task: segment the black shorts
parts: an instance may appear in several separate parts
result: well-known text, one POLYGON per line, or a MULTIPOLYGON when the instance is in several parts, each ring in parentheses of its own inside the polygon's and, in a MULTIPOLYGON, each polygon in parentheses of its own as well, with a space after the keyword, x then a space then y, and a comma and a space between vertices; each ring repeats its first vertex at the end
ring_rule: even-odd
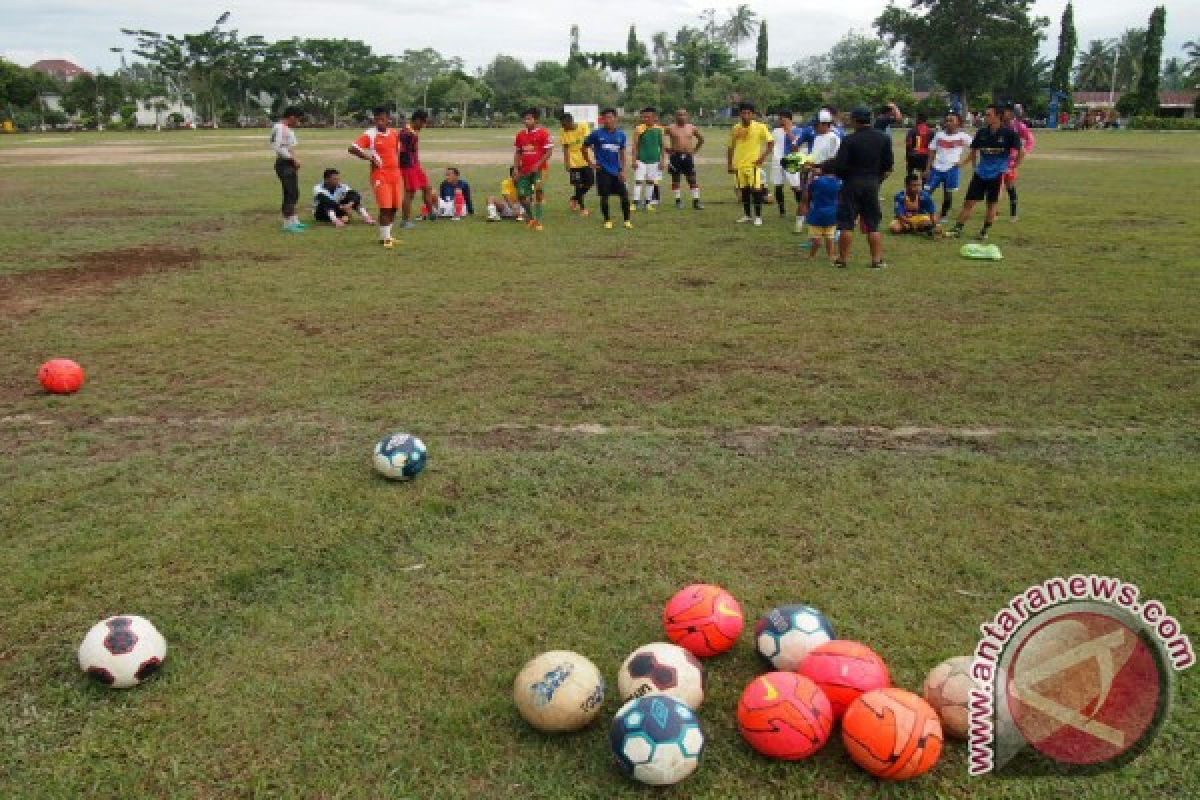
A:
POLYGON ((571 168, 569 174, 570 184, 574 187, 586 190, 594 186, 596 181, 595 171, 592 167, 571 168))
POLYGON ((861 221, 863 228, 869 233, 878 232, 883 219, 879 198, 880 184, 876 181, 848 181, 843 185, 839 198, 837 227, 843 231, 854 231, 857 221, 861 221))
POLYGON ((929 153, 913 153, 906 156, 906 170, 907 174, 917 173, 922 175, 927 168, 929 161, 929 153))
POLYGON ((966 195, 966 200, 976 202, 986 199, 987 203, 992 204, 997 203, 999 199, 1004 176, 1000 175, 993 179, 982 179, 977 173, 972 176, 966 195))
POLYGON ((669 165, 668 170, 673 180, 677 182, 682 176, 693 180, 696 176, 696 169, 693 154, 689 153, 672 153, 669 158, 669 165))
POLYGON ((610 173, 603 169, 598 169, 596 186, 599 195, 603 197, 626 194, 628 190, 624 182, 617 176, 610 173))

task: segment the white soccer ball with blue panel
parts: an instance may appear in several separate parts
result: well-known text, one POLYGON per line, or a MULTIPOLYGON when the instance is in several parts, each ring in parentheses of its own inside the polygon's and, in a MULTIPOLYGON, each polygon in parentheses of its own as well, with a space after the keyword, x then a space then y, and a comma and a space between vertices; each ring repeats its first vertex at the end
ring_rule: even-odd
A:
POLYGON ((630 700, 616 714, 610 728, 610 745, 618 766, 625 775, 645 784, 659 786, 675 784, 691 775, 699 764, 705 740, 697 715, 686 703, 665 694, 652 694, 630 700))
POLYGON ((424 470, 427 464, 428 458, 426 445, 418 437, 402 432, 392 434, 381 439, 374 448, 373 463, 375 470, 386 478, 394 480, 412 480, 424 470))
POLYGON ((836 633, 832 625, 822 612, 810 606, 802 604, 791 604, 773 608, 758 621, 755 633, 756 647, 761 656, 777 671, 796 671, 813 648, 836 638, 836 633))

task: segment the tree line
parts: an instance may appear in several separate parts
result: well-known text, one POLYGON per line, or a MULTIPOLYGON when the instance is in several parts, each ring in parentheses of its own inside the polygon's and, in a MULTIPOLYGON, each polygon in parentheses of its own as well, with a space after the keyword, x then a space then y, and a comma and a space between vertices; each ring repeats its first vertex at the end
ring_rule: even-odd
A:
MULTIPOLYGON (((403 109, 423 106, 465 126, 469 118, 503 121, 527 107, 555 109, 569 103, 690 108, 702 117, 718 114, 743 100, 765 109, 788 108, 809 111, 826 102, 842 109, 861 104, 876 107, 889 100, 915 110, 914 92, 952 92, 973 108, 994 98, 1021 101, 1036 111, 1046 105, 1048 87, 1060 90, 1104 88, 1115 63, 1118 87, 1140 96, 1144 106, 1157 96, 1157 86, 1183 86, 1200 78, 1200 47, 1189 41, 1185 59, 1171 58, 1159 69, 1166 11, 1157 8, 1146 29, 1131 29, 1117 42, 1093 42, 1077 53, 1071 4, 1060 22, 1059 53, 1053 61, 1038 56, 1049 20, 1031 15, 1032 0, 912 0, 907 8, 890 4, 874 22, 875 33, 850 31, 824 52, 787 67, 771 67, 769 25, 746 3, 721 15, 713 8, 673 32, 658 31, 645 40, 631 25, 623 51, 585 50, 580 26, 571 26, 562 61, 527 63, 515 55, 499 54, 485 67, 468 72, 461 59, 430 48, 404 50, 399 55, 381 54, 364 42, 347 39, 300 38, 272 41, 231 28, 226 13, 205 31, 180 35, 141 29, 122 29, 123 46, 111 48, 136 59, 112 74, 85 75, 63 86, 50 77, 0 61, 0 110, 29 115, 39 111, 39 98, 57 93, 65 110, 92 122, 120 117, 129 123, 139 104, 162 115, 181 104, 191 107, 202 124, 253 124, 277 113, 286 105, 300 106, 318 122, 333 123, 380 105, 403 109)), ((934 113, 946 106, 944 97, 926 103, 934 113)))

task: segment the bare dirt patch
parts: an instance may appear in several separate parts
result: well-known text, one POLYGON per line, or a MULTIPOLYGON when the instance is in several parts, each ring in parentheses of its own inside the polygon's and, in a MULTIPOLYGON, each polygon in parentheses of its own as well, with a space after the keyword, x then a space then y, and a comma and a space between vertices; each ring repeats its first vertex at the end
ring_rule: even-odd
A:
POLYGON ((104 290, 124 281, 150 274, 195 267, 201 259, 200 251, 193 248, 181 248, 147 245, 78 254, 72 267, 37 270, 0 277, 0 313, 18 316, 36 313, 51 303, 57 304, 83 293, 104 290))

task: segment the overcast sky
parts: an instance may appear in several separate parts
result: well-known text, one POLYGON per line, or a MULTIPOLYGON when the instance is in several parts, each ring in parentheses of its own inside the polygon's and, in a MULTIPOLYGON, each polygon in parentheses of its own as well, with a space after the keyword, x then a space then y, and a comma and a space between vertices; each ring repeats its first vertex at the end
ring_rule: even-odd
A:
MULTIPOLYGON (((700 11, 715 6, 722 18, 734 3, 711 0, 604 0, 600 2, 506 2, 502 0, 440 0, 394 4, 381 0, 257 0, 253 2, 218 2, 164 3, 159 0, 0 0, 0 55, 24 66, 43 58, 66 58, 90 70, 110 71, 119 64, 119 56, 108 49, 128 42, 118 30, 126 26, 179 34, 206 29, 225 10, 233 12, 229 24, 245 34, 260 34, 270 39, 301 37, 353 38, 368 41, 378 52, 397 54, 408 48, 433 47, 444 54, 461 56, 469 67, 483 66, 499 51, 528 62, 565 59, 570 24, 580 24, 583 50, 622 50, 630 23, 637 25, 640 38, 647 42, 656 30, 673 31, 684 24, 697 25, 700 11)), ((871 31, 871 23, 886 4, 881 0, 839 0, 835 3, 800 0, 759 0, 750 4, 769 24, 771 65, 790 65, 805 56, 823 53, 845 30, 871 31)), ((1076 23, 1081 48, 1089 39, 1113 37, 1128 27, 1145 26, 1150 11, 1163 0, 1080 1, 1076 3, 1076 23)), ((1165 0, 1168 16, 1164 58, 1179 54, 1184 41, 1200 38, 1200 3, 1195 0, 1165 0)), ((1052 19, 1044 49, 1052 53, 1065 0, 1035 0, 1036 13, 1052 19)), ((754 43, 745 43, 742 51, 752 51, 754 43)))

